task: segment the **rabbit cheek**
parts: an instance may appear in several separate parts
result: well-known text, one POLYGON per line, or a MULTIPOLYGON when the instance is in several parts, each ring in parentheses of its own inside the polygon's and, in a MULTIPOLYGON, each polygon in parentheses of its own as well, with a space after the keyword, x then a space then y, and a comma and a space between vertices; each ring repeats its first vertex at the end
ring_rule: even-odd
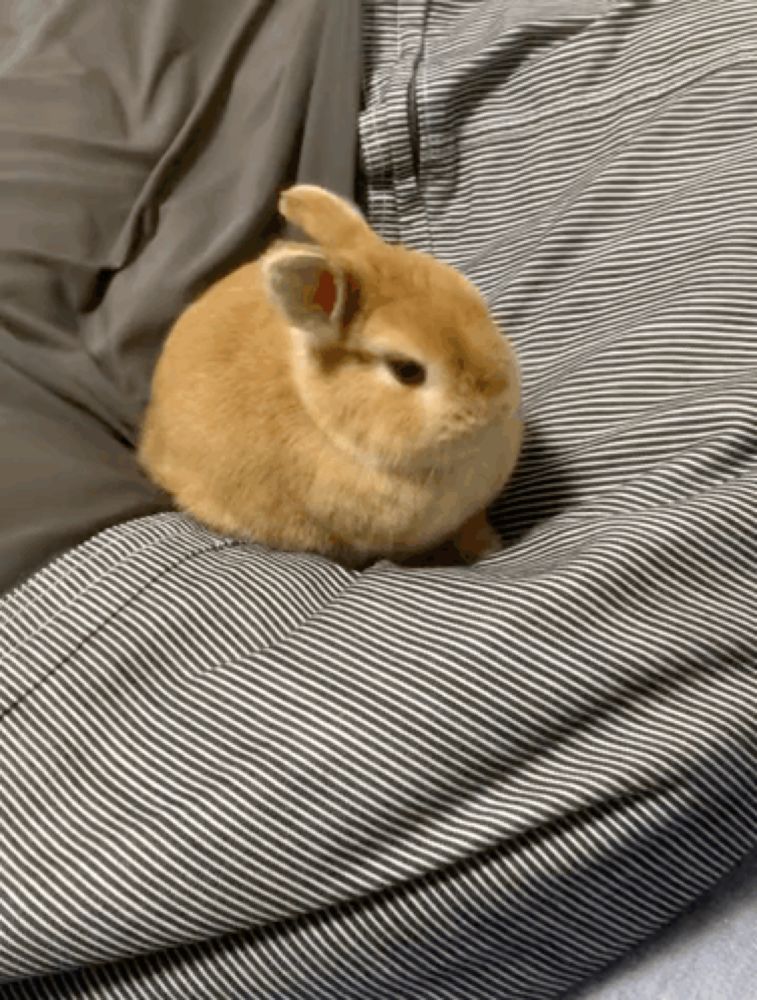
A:
POLYGON ((452 406, 439 399, 429 404, 429 422, 430 434, 440 443, 456 441, 468 437, 485 423, 485 415, 483 408, 467 403, 463 405, 452 406))

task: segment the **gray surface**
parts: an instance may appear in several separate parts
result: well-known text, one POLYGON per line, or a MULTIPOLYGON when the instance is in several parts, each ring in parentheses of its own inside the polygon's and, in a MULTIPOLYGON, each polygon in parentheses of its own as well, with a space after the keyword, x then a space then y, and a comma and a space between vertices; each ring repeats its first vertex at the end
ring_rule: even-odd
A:
POLYGON ((13 63, 22 57, 33 40, 36 30, 46 16, 60 4, 63 0, 3 0, 0 4, 0 71, 7 71, 13 63))
POLYGON ((753 1000, 757 995, 757 851, 708 893, 689 911, 653 939, 579 989, 570 992, 564 1000, 753 1000))
POLYGON ((169 506, 138 472, 132 449, 155 357, 169 326, 182 307, 220 273, 256 254, 278 228, 275 206, 279 189, 294 179, 321 183, 352 195, 359 91, 359 6, 349 0, 170 0, 104 4, 93 0, 1 1, 0 6, 0 457, 0 591, 11 586, 53 556, 108 525, 169 506), (230 221, 219 232, 213 221, 220 216, 230 221))

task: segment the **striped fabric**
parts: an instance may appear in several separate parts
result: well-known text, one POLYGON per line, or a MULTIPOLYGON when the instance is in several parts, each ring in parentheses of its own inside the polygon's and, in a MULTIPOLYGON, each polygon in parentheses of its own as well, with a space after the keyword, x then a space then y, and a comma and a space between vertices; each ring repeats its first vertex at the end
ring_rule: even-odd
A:
POLYGON ((271 553, 212 535, 179 514, 161 515, 113 528, 55 562, 0 604, 2 723, 0 727, 0 995, 4 998, 245 998, 259 1000, 553 1000, 673 917, 757 843, 757 56, 755 0, 658 0, 502 2, 498 0, 373 0, 364 11, 368 73, 361 136, 368 213, 386 236, 434 251, 476 280, 520 351, 528 433, 518 477, 494 510, 507 547, 474 568, 402 569, 384 562, 354 574, 315 557, 271 553))

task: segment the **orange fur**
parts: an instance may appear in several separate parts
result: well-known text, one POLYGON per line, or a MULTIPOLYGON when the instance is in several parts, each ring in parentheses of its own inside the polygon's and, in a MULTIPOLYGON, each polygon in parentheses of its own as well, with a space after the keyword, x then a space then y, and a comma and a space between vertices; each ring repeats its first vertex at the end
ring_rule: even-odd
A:
POLYGON ((354 566, 378 557, 402 558, 430 548, 458 533, 460 551, 469 559, 490 551, 496 538, 481 513, 513 472, 521 441, 517 368, 512 348, 493 323, 478 292, 460 273, 427 255, 381 241, 354 207, 318 187, 299 185, 282 194, 281 212, 310 236, 315 244, 278 243, 261 257, 216 283, 181 315, 171 331, 157 366, 138 453, 144 468, 186 510, 219 531, 283 549, 319 551, 354 566), (424 366, 426 381, 419 385, 400 384, 385 359, 408 359, 424 366))

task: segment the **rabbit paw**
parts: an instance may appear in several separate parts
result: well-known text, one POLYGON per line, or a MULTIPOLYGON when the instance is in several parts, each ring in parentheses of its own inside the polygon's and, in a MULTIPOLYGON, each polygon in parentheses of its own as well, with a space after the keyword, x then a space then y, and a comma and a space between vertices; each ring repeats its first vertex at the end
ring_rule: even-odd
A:
POLYGON ((501 550, 502 546, 500 538, 488 522, 485 511, 476 514, 462 525, 454 537, 453 542, 456 549, 465 562, 471 563, 501 550))

